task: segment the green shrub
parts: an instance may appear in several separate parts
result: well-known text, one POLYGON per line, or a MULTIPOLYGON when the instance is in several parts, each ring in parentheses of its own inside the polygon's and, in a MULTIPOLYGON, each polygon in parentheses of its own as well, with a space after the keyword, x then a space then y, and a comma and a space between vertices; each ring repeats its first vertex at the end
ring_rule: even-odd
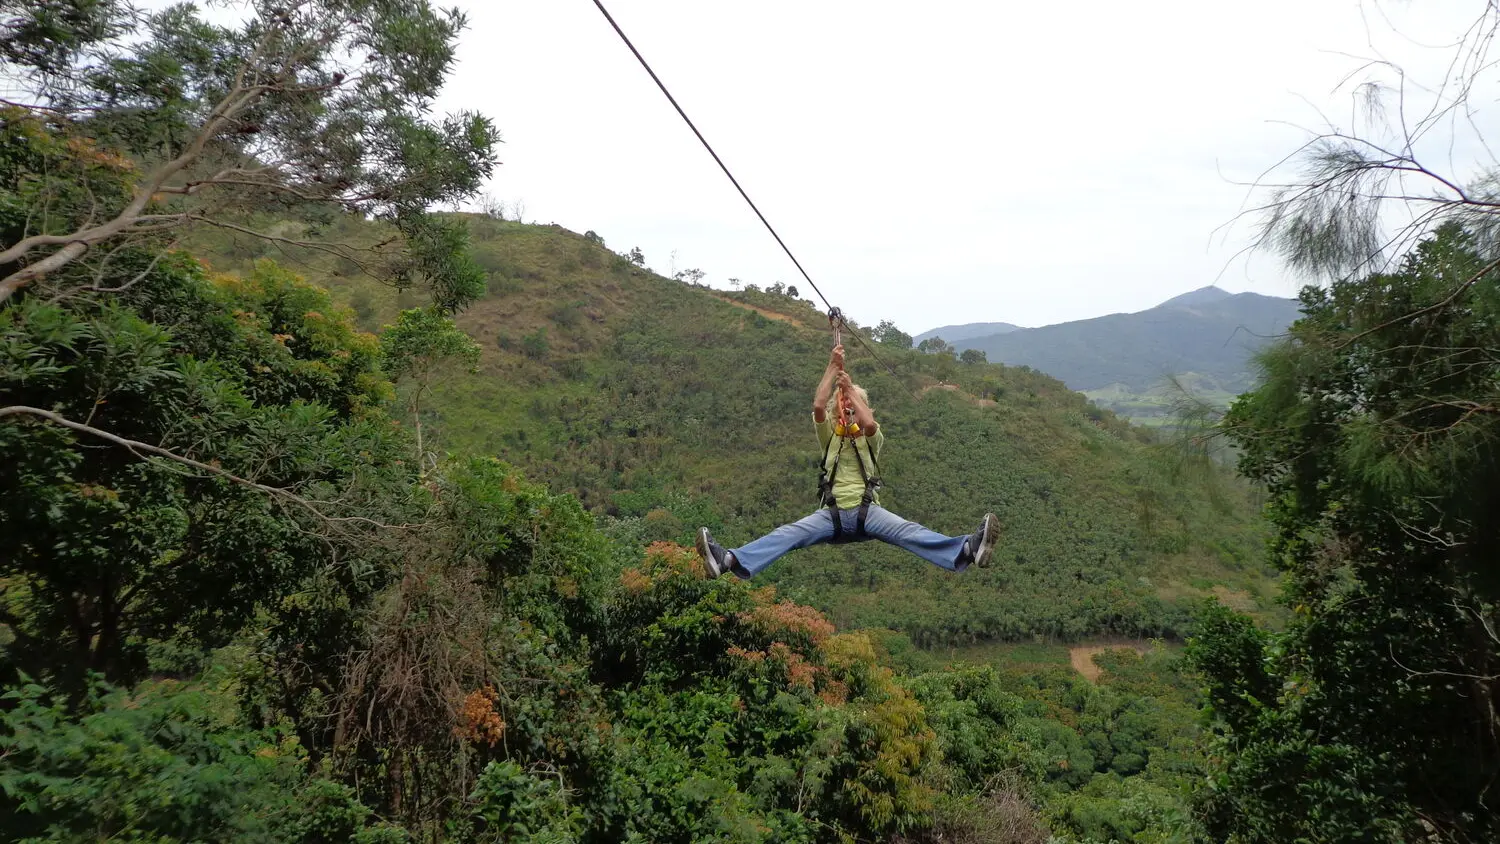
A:
POLYGON ((541 359, 547 357, 550 347, 545 326, 529 334, 523 336, 521 340, 521 350, 528 357, 534 359, 541 359))
POLYGON ((203 683, 150 682, 128 691, 95 681, 73 708, 53 691, 32 683, 7 691, 0 709, 0 814, 8 838, 56 841, 137 840, 159 842, 283 842, 301 844, 404 841, 400 830, 367 828, 371 813, 342 785, 306 776, 299 746, 289 736, 237 727, 234 698, 203 683))

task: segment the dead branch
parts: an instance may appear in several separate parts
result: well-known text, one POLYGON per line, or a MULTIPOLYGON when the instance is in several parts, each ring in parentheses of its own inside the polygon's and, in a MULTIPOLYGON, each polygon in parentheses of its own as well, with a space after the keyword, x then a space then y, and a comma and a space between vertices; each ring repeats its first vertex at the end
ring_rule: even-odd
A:
POLYGON ((1441 670, 1417 671, 1405 665, 1395 656, 1392 643, 1388 643, 1388 652, 1393 662, 1408 674, 1408 678, 1432 676, 1444 676, 1483 682, 1491 682, 1500 679, 1500 675, 1481 675, 1441 670))

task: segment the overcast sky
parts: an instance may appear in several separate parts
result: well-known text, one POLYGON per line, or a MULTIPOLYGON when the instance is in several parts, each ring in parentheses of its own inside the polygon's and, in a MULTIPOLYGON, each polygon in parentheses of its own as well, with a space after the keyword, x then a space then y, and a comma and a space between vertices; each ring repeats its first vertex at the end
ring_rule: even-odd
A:
MULTIPOLYGON (((890 317, 911 334, 945 323, 1005 321, 1031 326, 1144 308, 1203 284, 1290 297, 1300 285, 1267 254, 1235 259, 1252 232, 1245 224, 1214 234, 1242 209, 1250 181, 1306 139, 1305 127, 1350 126, 1350 90, 1335 87, 1368 56, 1400 61, 1416 77, 1440 75, 1447 52, 1420 46, 1450 41, 1478 14, 1484 0, 1261 0, 1252 4, 1179 0, 1039 2, 852 2, 844 0, 607 0, 608 7, 833 302, 864 323, 890 317)), ((442 109, 477 108, 494 119, 505 140, 491 195, 524 205, 525 219, 599 232, 616 251, 638 245, 658 272, 700 267, 710 284, 787 282, 813 294, 589 0, 460 0, 471 20, 442 109)))
MULTIPOLYGON (((1319 112, 1348 128, 1351 98, 1335 86, 1367 56, 1384 55, 1417 70, 1436 71, 1440 56, 1417 45, 1450 40, 1476 15, 1483 1, 1262 0, 1251 5, 1179 0, 1060 2, 909 2, 607 0, 612 12, 828 295, 862 322, 891 318, 912 334, 945 323, 995 320, 1037 325, 1143 308, 1204 284, 1290 297, 1299 285, 1267 255, 1234 260, 1251 233, 1246 225, 1215 236, 1247 199, 1243 185, 1306 139, 1301 127, 1320 126, 1319 112)), ((462 0, 471 20, 443 108, 475 108, 493 117, 505 138, 492 196, 524 205, 526 219, 600 233, 617 251, 639 245, 656 271, 700 267, 711 284, 788 282, 812 293, 589 0, 462 0)))

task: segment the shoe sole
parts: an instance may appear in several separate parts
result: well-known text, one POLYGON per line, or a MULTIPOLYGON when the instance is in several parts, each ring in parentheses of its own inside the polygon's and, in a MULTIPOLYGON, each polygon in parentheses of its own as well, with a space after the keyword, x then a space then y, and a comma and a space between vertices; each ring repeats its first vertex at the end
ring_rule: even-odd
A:
POLYGON ((992 550, 997 542, 1000 529, 998 518, 992 514, 986 514, 981 529, 983 533, 980 546, 975 555, 974 565, 981 568, 987 568, 990 564, 990 558, 992 550))
POLYGON ((704 568, 710 579, 716 578, 722 573, 715 570, 716 566, 708 546, 709 534, 707 528, 700 528, 697 535, 696 544, 697 549, 703 562, 704 568))

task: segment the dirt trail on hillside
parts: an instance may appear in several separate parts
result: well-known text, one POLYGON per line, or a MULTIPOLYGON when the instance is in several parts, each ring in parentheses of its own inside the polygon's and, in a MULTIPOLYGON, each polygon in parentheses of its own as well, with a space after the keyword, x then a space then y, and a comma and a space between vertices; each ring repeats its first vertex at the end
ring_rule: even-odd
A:
POLYGON ((807 327, 804 323, 790 316, 765 309, 743 302, 714 294, 714 298, 740 308, 756 312, 769 319, 788 323, 800 327, 807 327))
POLYGON ((918 395, 924 395, 928 392, 935 389, 947 391, 956 393, 971 404, 978 407, 992 407, 998 404, 994 400, 975 397, 960 390, 958 386, 947 384, 934 384, 921 388, 918 395))
POLYGON ((1141 654, 1147 653, 1148 647, 1142 644, 1117 643, 1098 645, 1082 645, 1069 648, 1071 665, 1077 672, 1091 682, 1096 682, 1104 671, 1093 661, 1093 657, 1109 650, 1126 649, 1132 649, 1141 654))

